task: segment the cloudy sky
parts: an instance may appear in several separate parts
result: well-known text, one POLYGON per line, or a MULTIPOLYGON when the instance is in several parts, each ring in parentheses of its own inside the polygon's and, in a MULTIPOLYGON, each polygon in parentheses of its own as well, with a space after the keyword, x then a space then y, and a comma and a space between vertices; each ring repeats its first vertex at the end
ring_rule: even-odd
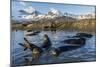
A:
POLYGON ((12 1, 12 8, 11 6, 12 10, 11 8, 12 14, 12 16, 17 16, 21 14, 18 12, 18 11, 22 9, 25 9, 30 12, 35 10, 35 9, 40 12, 44 14, 45 14, 51 9, 56 9, 63 13, 68 12, 66 13, 79 14, 84 14, 91 13, 95 12, 95 6, 92 6, 80 5, 66 4, 59 4, 55 3, 57 4, 53 3, 48 3, 34 2, 30 2, 26 1, 28 2, 23 1, 25 2, 17 1, 12 1))

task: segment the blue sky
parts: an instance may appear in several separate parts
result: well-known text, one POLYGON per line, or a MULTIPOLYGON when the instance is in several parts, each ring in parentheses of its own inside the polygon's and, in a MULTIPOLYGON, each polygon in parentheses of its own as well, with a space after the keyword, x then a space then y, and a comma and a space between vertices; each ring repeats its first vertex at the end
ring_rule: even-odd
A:
POLYGON ((66 13, 79 14, 83 14, 95 12, 95 6, 90 6, 80 5, 66 4, 62 4, 48 3, 34 2, 22 2, 16 1, 12 1, 12 15, 15 16, 13 15, 18 15, 18 13, 19 15, 18 10, 25 8, 28 8, 29 6, 33 7, 37 10, 42 13, 47 13, 50 9, 51 8, 57 9, 58 10, 63 13, 68 12, 66 13))

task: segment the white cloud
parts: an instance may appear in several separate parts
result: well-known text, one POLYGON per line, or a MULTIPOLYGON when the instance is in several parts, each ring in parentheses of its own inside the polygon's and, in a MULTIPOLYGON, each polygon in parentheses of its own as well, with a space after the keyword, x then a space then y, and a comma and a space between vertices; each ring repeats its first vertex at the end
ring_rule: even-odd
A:
POLYGON ((30 14, 34 12, 35 11, 37 10, 33 7, 31 6, 30 6, 24 2, 20 2, 20 4, 24 7, 21 9, 30 14))
POLYGON ((26 3, 24 2, 20 2, 21 5, 26 6, 26 3))
POLYGON ((29 7, 24 9, 24 11, 25 11, 30 14, 34 12, 35 11, 37 10, 33 7, 31 6, 29 6, 29 7))

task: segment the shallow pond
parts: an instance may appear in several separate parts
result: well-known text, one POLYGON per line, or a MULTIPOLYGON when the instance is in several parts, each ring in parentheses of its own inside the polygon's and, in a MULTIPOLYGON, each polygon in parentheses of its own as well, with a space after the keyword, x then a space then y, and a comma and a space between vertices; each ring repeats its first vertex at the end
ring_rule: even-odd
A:
MULTIPOLYGON (((11 34, 11 53, 12 65, 28 65, 27 62, 26 62, 24 57, 27 57, 30 61, 32 57, 31 53, 32 54, 30 50, 28 50, 24 51, 24 48, 17 43, 22 43, 24 42, 23 38, 25 37, 32 43, 36 44, 37 46, 41 46, 42 41, 43 43, 43 38, 44 34, 47 34, 50 38, 52 42, 53 46, 52 44, 52 47, 58 47, 63 45, 67 45, 69 44, 65 44, 60 41, 62 41, 69 38, 66 37, 71 36, 72 36, 76 34, 78 32, 73 31, 75 32, 61 31, 57 31, 56 33, 49 31, 43 31, 40 33, 38 34, 40 35, 30 36, 25 36, 27 32, 26 31, 22 31, 18 30, 19 31, 12 31, 11 34)), ((61 56, 54 58, 56 57, 48 56, 45 54, 43 54, 40 58, 38 62, 33 61, 31 64, 33 65, 36 64, 47 64, 56 63, 60 63, 67 62, 65 63, 69 62, 67 63, 72 62, 80 62, 91 61, 95 61, 96 59, 96 48, 95 41, 96 43, 95 39, 96 41, 95 37, 96 38, 95 34, 93 34, 93 37, 89 39, 87 39, 86 44, 82 47, 75 50, 63 52, 63 53, 59 55, 61 56)))

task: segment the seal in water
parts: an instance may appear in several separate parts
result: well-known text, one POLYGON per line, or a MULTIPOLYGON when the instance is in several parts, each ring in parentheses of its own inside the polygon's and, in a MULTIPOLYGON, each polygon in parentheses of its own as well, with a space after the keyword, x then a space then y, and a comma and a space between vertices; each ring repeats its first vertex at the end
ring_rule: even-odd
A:
POLYGON ((76 36, 84 37, 91 38, 93 35, 92 34, 84 33, 77 33, 76 36))
POLYGON ((67 38, 90 38, 94 35, 91 34, 85 33, 78 33, 74 36, 70 37, 67 38))
POLYGON ((20 43, 18 44, 24 47, 25 48, 24 51, 27 49, 29 49, 33 52, 32 53, 34 59, 38 59, 41 55, 42 51, 43 52, 42 48, 39 47, 31 43, 25 38, 24 39, 25 43, 24 44, 20 43))
POLYGON ((44 36, 44 39, 43 44, 44 45, 40 46, 46 50, 50 50, 48 49, 51 48, 52 44, 50 39, 46 33, 44 36))
POLYGON ((79 45, 81 46, 78 45, 76 46, 61 46, 57 48, 53 48, 53 49, 49 51, 49 54, 55 57, 57 57, 62 53, 68 51, 74 50, 79 48, 83 46, 84 45, 79 45))
POLYGON ((71 44, 75 44, 80 45, 85 44, 86 39, 84 38, 71 38, 73 39, 68 39, 63 41, 64 43, 71 44))
MULTIPOLYGON (((41 32, 39 31, 33 31, 30 33, 25 35, 28 36, 32 36, 37 35, 41 32)), ((30 31, 30 30, 29 29, 29 31, 30 31)))

